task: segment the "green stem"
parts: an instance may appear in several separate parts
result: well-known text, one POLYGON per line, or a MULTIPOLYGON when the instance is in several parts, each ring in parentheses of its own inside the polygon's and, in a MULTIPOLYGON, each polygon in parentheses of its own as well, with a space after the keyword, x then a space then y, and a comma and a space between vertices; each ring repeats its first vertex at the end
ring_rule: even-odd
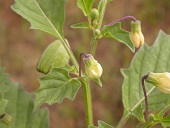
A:
POLYGON ((91 52, 91 53, 94 57, 96 52, 97 47, 98 39, 94 39, 92 43, 91 52))
MULTIPOLYGON (((89 125, 93 125, 93 118, 92 105, 91 96, 89 81, 87 81, 84 83, 83 81, 81 82, 83 87, 84 93, 85 110, 86 116, 86 124, 87 128, 88 128, 89 125)), ((79 71, 80 73, 79 69, 79 66, 76 59, 71 50, 68 44, 68 43, 64 38, 60 37, 60 40, 65 48, 68 54, 69 55, 72 62, 76 68, 78 72, 79 71)))
MULTIPOLYGON (((98 21, 97 29, 99 29, 100 31, 101 27, 103 20, 104 16, 107 3, 107 0, 101 0, 98 7, 99 13, 100 13, 98 21)), ((94 57, 95 56, 97 45, 99 39, 96 38, 95 40, 95 36, 94 34, 94 38, 93 36, 94 40, 92 40, 91 45, 92 43, 91 53, 94 57)))
POLYGON ((83 81, 82 83, 84 92, 84 96, 85 106, 85 111, 86 115, 85 113, 86 117, 86 127, 88 128, 89 125, 93 125, 93 114, 92 105, 91 94, 89 81, 83 81))
MULTIPOLYGON (((86 116, 86 124, 87 128, 88 128, 89 125, 93 125, 93 114, 92 105, 91 94, 90 85, 90 81, 86 81, 84 82, 86 83, 82 82, 84 93, 85 108, 86 116)), ((100 4, 99 6, 100 10, 100 14, 98 22, 98 25, 97 27, 100 31, 102 23, 105 11, 107 0, 101 0, 99 4, 100 4)), ((98 39, 94 39, 92 42, 91 54, 94 56, 95 54, 97 45, 98 39)))

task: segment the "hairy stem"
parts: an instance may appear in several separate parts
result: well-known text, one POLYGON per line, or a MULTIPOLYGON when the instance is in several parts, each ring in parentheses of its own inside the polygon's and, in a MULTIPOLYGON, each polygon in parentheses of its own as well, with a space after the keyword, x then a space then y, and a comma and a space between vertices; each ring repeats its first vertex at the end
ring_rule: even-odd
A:
POLYGON ((89 85, 90 81, 83 81, 82 83, 84 92, 84 96, 85 108, 86 122, 86 127, 88 128, 89 125, 93 125, 93 114, 92 105, 91 96, 90 83, 89 85))
POLYGON ((92 43, 91 52, 91 53, 94 57, 96 52, 97 47, 98 39, 94 39, 92 43))
POLYGON ((88 128, 89 125, 93 125, 93 114, 92 105, 91 94, 90 85, 90 81, 86 79, 82 79, 81 76, 82 78, 81 74, 82 68, 82 57, 83 55, 86 59, 87 57, 88 59, 89 55, 85 53, 81 53, 80 55, 79 66, 79 78, 81 79, 82 87, 83 85, 84 95, 85 109, 86 123, 86 127, 88 128))

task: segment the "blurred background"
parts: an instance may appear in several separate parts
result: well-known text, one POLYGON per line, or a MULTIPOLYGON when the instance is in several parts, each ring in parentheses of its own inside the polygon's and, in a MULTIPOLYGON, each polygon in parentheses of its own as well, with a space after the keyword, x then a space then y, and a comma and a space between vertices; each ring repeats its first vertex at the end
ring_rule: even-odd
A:
MULTIPOLYGON (((43 75, 36 71, 36 64, 41 54, 48 44, 55 40, 55 38, 48 34, 37 30, 33 30, 29 29, 30 23, 25 20, 11 10, 10 7, 14 2, 13 0, 0 0, 0 64, 6 68, 6 72, 10 74, 10 79, 15 82, 19 82, 28 92, 32 92, 39 87, 38 78, 43 75)), ((102 66, 104 70, 102 78, 103 86, 102 88, 93 83, 91 84, 92 93, 94 116, 95 125, 99 119, 106 122, 111 125, 115 126, 121 118, 123 111, 123 107, 121 97, 121 88, 123 80, 123 77, 120 72, 120 68, 128 68, 134 54, 124 45, 116 41, 109 39, 103 39, 99 41, 96 56, 96 58, 102 66)), ((103 24, 107 24, 117 19, 127 15, 131 15, 142 21, 142 30, 147 44, 151 46, 155 40, 160 29, 161 29, 170 35, 170 0, 113 0, 107 7, 103 24)), ((83 92, 81 88, 73 102, 66 99, 62 104, 55 104, 51 106, 48 106, 50 110, 50 128, 84 128, 85 124, 84 109, 83 92)), ((92 35, 91 31, 79 29, 71 29, 69 25, 83 21, 87 21, 80 9, 76 7, 76 0, 68 0, 66 6, 66 15, 67 19, 64 26, 65 36, 68 40, 77 58, 81 52, 89 53, 91 35, 92 35)), ((127 123, 126 128, 133 128, 137 123, 135 119, 131 118, 127 123)), ((130 30, 130 20, 122 21, 122 27, 127 30, 130 30)), ((95 6, 96 5, 99 0, 96 0, 95 6)))

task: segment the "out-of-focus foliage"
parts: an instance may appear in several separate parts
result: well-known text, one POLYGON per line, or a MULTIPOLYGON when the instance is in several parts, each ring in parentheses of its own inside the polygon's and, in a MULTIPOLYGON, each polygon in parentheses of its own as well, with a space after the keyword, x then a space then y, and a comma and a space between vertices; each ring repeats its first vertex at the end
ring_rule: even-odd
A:
POLYGON ((8 103, 8 100, 4 99, 3 96, 5 92, 6 90, 7 92, 7 90, 9 86, 8 86, 10 82, 9 83, 8 76, 8 75, 4 73, 4 70, 1 66, 0 68, 0 115, 3 115, 5 112, 6 107, 8 103))
POLYGON ((0 127, 5 128, 28 128, 26 127, 35 128, 48 128, 48 110, 46 109, 40 110, 34 113, 33 112, 33 95, 31 94, 26 93, 20 85, 16 84, 14 84, 11 82, 9 80, 6 76, 3 71, 3 68, 0 67, 0 91, 1 89, 0 98, 2 97, 3 97, 2 101, 6 101, 5 102, 1 102, 1 98, 0 101, 0 114, 8 113, 12 118, 11 124, 9 125, 7 125, 0 120, 0 127), (9 88, 9 89, 5 91, 4 90, 2 94, 2 90, 6 84, 9 88))

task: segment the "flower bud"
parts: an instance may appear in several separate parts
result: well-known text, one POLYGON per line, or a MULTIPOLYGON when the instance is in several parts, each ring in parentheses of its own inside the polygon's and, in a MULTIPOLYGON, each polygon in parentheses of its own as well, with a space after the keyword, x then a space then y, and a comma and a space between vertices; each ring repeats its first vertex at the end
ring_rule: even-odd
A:
POLYGON ((156 119, 155 115, 151 113, 151 114, 148 115, 148 120, 151 121, 156 121, 156 119))
POLYGON ((99 36, 101 32, 100 31, 99 29, 95 29, 94 32, 95 35, 98 36, 99 36))
POLYGON ((85 65, 85 71, 89 78, 92 79, 96 79, 100 78, 100 77, 102 74, 103 70, 101 66, 98 62, 99 61, 95 60, 91 54, 87 54, 87 55, 84 59, 83 57, 83 61, 85 65))
POLYGON ((147 76, 146 82, 153 84, 155 86, 161 91, 165 93, 166 93, 170 94, 170 73, 168 72, 161 73, 157 73, 149 72, 148 74, 148 78, 147 76))
POLYGON ((131 30, 130 37, 132 41, 136 48, 138 48, 144 44, 144 37, 141 31, 141 23, 138 19, 137 21, 134 22, 133 20, 131 23, 131 30))
POLYGON ((97 9, 93 8, 90 13, 90 18, 94 20, 95 18, 96 20, 99 16, 99 11, 97 9))

